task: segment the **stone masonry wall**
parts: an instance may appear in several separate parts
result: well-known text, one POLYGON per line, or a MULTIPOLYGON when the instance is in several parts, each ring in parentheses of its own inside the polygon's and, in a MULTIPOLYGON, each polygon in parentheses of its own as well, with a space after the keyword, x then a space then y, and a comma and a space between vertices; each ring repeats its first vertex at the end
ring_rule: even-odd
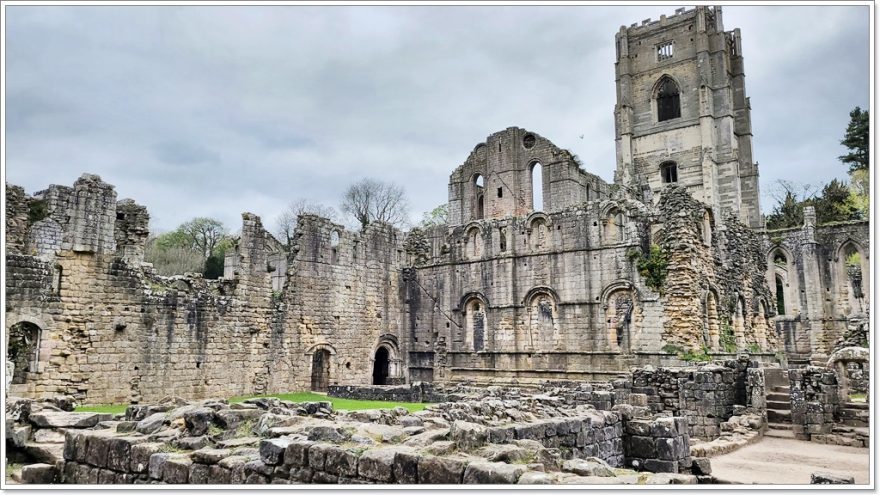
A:
POLYGON ((810 440, 812 435, 831 434, 835 421, 835 417, 838 413, 840 399, 838 395, 838 385, 836 376, 833 370, 822 367, 809 366, 801 369, 792 369, 788 371, 790 383, 792 425, 795 437, 802 440, 810 440))

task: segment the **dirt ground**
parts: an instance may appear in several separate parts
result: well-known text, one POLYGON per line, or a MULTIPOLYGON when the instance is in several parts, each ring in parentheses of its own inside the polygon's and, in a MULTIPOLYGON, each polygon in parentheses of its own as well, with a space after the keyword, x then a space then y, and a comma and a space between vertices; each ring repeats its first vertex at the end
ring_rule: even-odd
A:
POLYGON ((856 484, 869 484, 869 449, 828 445, 782 438, 764 437, 761 441, 728 454, 711 458, 712 475, 720 480, 737 483, 752 484, 809 484, 811 473, 819 471, 854 477, 856 484))

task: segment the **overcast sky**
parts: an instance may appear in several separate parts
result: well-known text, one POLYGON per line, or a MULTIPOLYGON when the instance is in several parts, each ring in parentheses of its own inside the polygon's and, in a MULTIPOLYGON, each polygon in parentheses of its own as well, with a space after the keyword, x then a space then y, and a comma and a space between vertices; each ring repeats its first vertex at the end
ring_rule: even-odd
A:
MULTIPOLYGON (((197 215, 219 218, 233 231, 240 229, 242 211, 257 213, 270 228, 284 205, 295 198, 310 198, 337 207, 344 188, 361 177, 374 177, 403 184, 410 199, 413 219, 447 200, 447 177, 487 135, 514 125, 532 130, 580 156, 586 169, 612 182, 615 165, 614 128, 614 36, 621 25, 674 13, 675 6, 340 7, 6 6, 6 178, 32 193, 52 183, 70 185, 84 172, 95 173, 116 186, 119 198, 130 197, 149 208, 154 230, 168 230, 197 215)), ((846 168, 835 158, 845 151, 839 144, 853 107, 869 105, 869 8, 865 6, 725 6, 724 29, 742 28, 747 94, 751 97, 754 157, 760 164, 763 210, 773 205, 768 193, 777 179, 816 183, 846 176, 846 168)))

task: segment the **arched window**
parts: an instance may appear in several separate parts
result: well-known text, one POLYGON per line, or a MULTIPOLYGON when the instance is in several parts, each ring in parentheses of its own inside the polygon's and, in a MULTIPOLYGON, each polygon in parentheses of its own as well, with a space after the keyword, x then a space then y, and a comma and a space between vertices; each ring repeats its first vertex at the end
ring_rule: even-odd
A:
POLYGON ((678 181, 677 168, 677 164, 674 162, 666 162, 662 164, 661 163, 660 168, 662 182, 666 184, 672 183, 676 183, 678 181))
POLYGON ((631 327, 633 319, 633 293, 628 289, 618 289, 608 295, 605 305, 605 320, 607 327, 607 337, 609 340, 609 349, 613 351, 628 351, 630 346, 630 339, 631 327))
POLYGON ((708 211, 704 211, 702 226, 703 242, 705 246, 712 246, 712 236, 711 221, 711 217, 708 211))
POLYGON ((477 174, 474 178, 475 209, 474 214, 475 219, 484 219, 484 180, 481 174, 477 174))
POLYGON ((785 294, 784 296, 785 288, 784 290, 785 285, 783 279, 778 273, 775 277, 775 290, 776 294, 777 314, 780 315, 785 315, 785 294))
POLYGON ((660 122, 681 117, 679 89, 675 82, 669 77, 664 77, 658 85, 656 98, 657 104, 657 110, 658 122, 660 122))
POLYGON ((335 230, 331 232, 330 237, 330 248, 334 248, 338 247, 340 238, 340 234, 335 230))
POLYGON ((543 178, 542 165, 537 162, 532 164, 531 175, 532 197, 532 211, 543 211, 544 207, 543 196, 543 178))
POLYGON ((619 243, 625 241, 625 218, 622 212, 616 209, 609 212, 605 222, 605 244, 612 244, 619 243))
POLYGON ((478 298, 474 298, 467 302, 465 316, 465 329, 466 333, 465 338, 465 343, 466 349, 471 348, 475 351, 481 351, 485 348, 486 314, 483 302, 478 298))
POLYGON ((468 231, 465 257, 469 259, 479 259, 483 253, 482 241, 479 228, 473 227, 468 231))
POLYGON ((502 252, 506 251, 507 247, 507 234, 508 230, 505 228, 501 228, 499 231, 500 243, 499 247, 501 252, 502 252))

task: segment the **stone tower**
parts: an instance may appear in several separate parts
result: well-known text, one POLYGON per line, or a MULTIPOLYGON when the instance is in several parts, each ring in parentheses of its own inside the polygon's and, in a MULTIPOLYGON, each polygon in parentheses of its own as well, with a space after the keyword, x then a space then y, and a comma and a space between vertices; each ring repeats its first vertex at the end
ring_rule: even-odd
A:
POLYGON ((617 100, 615 109, 617 158, 615 182, 627 186, 645 200, 655 200, 665 184, 674 183, 685 186, 694 197, 712 206, 716 216, 725 209, 736 213, 743 222, 754 228, 761 227, 757 164, 752 160, 750 105, 745 93, 740 30, 724 32, 721 7, 698 6, 692 10, 678 9, 674 15, 621 28, 616 37, 616 78, 617 100))

